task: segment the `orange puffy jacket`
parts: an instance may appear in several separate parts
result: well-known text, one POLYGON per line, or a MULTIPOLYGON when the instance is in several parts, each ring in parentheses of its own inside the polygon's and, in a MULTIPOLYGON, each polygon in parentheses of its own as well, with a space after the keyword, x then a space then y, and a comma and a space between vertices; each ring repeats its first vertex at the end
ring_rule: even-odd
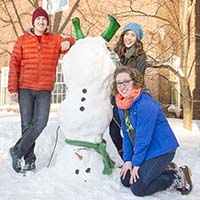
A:
POLYGON ((56 69, 58 62, 61 53, 61 42, 65 40, 69 41, 71 47, 76 41, 72 38, 67 38, 65 39, 59 35, 48 33, 43 34, 41 39, 41 43, 39 43, 36 36, 30 32, 27 32, 18 39, 14 47, 12 55, 10 61, 10 66, 8 84, 8 88, 9 92, 18 92, 19 88, 35 90, 49 90, 49 91, 53 90, 55 79, 56 73, 56 69))

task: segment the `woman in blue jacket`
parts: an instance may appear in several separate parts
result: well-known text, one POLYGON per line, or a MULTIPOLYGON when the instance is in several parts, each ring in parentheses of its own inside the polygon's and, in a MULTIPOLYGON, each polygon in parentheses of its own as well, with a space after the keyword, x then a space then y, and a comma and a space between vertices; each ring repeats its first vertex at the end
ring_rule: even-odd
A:
POLYGON ((177 167, 175 166, 171 166, 170 163, 174 158, 176 150, 179 145, 175 136, 166 119, 160 106, 149 94, 142 91, 144 81, 143 76, 139 73, 137 69, 122 66, 124 67, 117 68, 114 74, 113 89, 113 94, 115 97, 121 122, 123 135, 123 159, 124 163, 120 171, 121 181, 124 186, 130 187, 132 192, 137 196, 147 196, 159 191, 165 190, 168 188, 173 188, 179 191, 183 194, 188 194, 192 189, 192 184, 190 176, 190 169, 186 166, 177 167))

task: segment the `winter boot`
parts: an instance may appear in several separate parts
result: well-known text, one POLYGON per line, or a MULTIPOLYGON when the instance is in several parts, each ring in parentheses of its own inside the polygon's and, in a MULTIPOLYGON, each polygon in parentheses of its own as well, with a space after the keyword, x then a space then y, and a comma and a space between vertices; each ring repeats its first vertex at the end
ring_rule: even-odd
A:
POLYGON ((109 14, 108 16, 110 23, 108 27, 106 29, 101 35, 108 43, 112 38, 118 29, 119 29, 120 25, 117 21, 113 16, 109 14))
POLYGON ((10 147, 10 153, 12 160, 12 166, 14 170, 18 173, 21 171, 21 166, 22 162, 20 158, 18 156, 14 150, 13 146, 11 149, 10 147))
POLYGON ((184 195, 186 195, 190 193, 193 187, 191 178, 192 174, 190 169, 189 167, 184 165, 185 166, 181 166, 180 169, 182 170, 184 181, 184 187, 179 189, 178 190, 184 195))
POLYGON ((183 165, 185 166, 180 166, 182 167, 171 169, 175 171, 174 177, 175 177, 173 182, 171 186, 169 187, 175 189, 179 191, 184 195, 186 195, 190 193, 192 189, 193 185, 192 187, 191 174, 191 172, 189 168, 190 167, 183 165))
POLYGON ((76 17, 72 19, 72 22, 75 30, 76 36, 76 38, 77 40, 85 38, 85 37, 81 29, 80 25, 80 21, 78 17, 76 17))

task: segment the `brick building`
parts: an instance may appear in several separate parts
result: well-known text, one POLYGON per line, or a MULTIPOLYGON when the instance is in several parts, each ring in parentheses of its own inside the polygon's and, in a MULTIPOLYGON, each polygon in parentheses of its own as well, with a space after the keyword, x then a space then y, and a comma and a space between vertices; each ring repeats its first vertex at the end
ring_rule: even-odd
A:
MULTIPOLYGON (((161 62, 168 62, 173 65, 177 63, 181 54, 180 47, 180 38, 178 34, 178 26, 182 16, 181 12, 183 0, 173 1, 166 0, 161 2, 157 0, 146 1, 146 0, 131 1, 127 0, 111 0, 107 1, 103 0, 96 1, 90 0, 69 0, 69 10, 60 13, 54 14, 50 16, 50 30, 56 33, 66 36, 74 36, 74 32, 71 20, 74 17, 79 17, 81 22, 81 26, 85 35, 94 36, 100 35, 108 25, 107 13, 110 13, 116 17, 122 27, 128 22, 133 21, 140 23, 143 27, 145 34, 143 39, 144 47, 149 57, 157 58, 161 62), (169 26, 169 22, 173 22, 173 26, 169 26)), ((7 68, 10 56, 14 43, 18 36, 22 34, 31 24, 31 16, 36 4, 41 6, 42 2, 41 0, 35 2, 35 5, 32 5, 28 1, 22 0, 16 0, 14 3, 18 12, 16 16, 15 9, 10 1, 4 2, 0 2, 1 16, 0 25, 1 31, 0 40, 1 44, 0 53, 1 82, 0 108, 5 105, 10 106, 11 104, 6 86, 7 78, 6 80, 7 68)), ((167 108, 170 104, 174 104, 180 106, 179 102, 180 100, 177 88, 178 81, 168 70, 149 68, 146 74, 146 81, 149 85, 152 91, 152 95, 160 102, 163 108, 167 108)), ((190 24, 189 65, 192 65, 189 78, 191 90, 193 94, 194 100, 200 99, 199 90, 200 84, 197 75, 200 69, 200 56, 197 50, 200 44, 200 27, 197 21, 200 11, 200 2, 196 0, 196 5, 191 17, 190 24)), ((64 97, 65 88, 62 82, 61 68, 58 68, 58 74, 53 97, 53 104, 61 103, 64 97)), ((200 102, 194 101, 194 119, 200 119, 200 102)), ((121 27, 112 40, 108 45, 112 48, 115 44, 122 30, 121 27)))

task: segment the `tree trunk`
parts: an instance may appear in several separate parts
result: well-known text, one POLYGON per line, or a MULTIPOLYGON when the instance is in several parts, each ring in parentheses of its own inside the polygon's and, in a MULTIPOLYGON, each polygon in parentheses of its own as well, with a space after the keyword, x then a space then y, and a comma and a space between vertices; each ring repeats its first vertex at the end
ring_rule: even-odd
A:
POLYGON ((185 79, 181 79, 181 92, 182 96, 183 110, 183 127, 189 130, 192 130, 192 123, 193 109, 193 105, 192 96, 190 90, 188 81, 184 78, 185 79))
POLYGON ((188 65, 189 45, 190 36, 189 33, 189 22, 192 10, 193 10, 195 4, 195 0, 193 1, 187 0, 183 0, 183 15, 181 23, 182 46, 181 65, 180 65, 182 68, 185 76, 182 80, 181 78, 181 89, 183 108, 183 124, 184 128, 186 128, 190 130, 192 130, 192 125, 193 107, 193 101, 189 85, 188 80, 188 73, 190 68, 188 65))

